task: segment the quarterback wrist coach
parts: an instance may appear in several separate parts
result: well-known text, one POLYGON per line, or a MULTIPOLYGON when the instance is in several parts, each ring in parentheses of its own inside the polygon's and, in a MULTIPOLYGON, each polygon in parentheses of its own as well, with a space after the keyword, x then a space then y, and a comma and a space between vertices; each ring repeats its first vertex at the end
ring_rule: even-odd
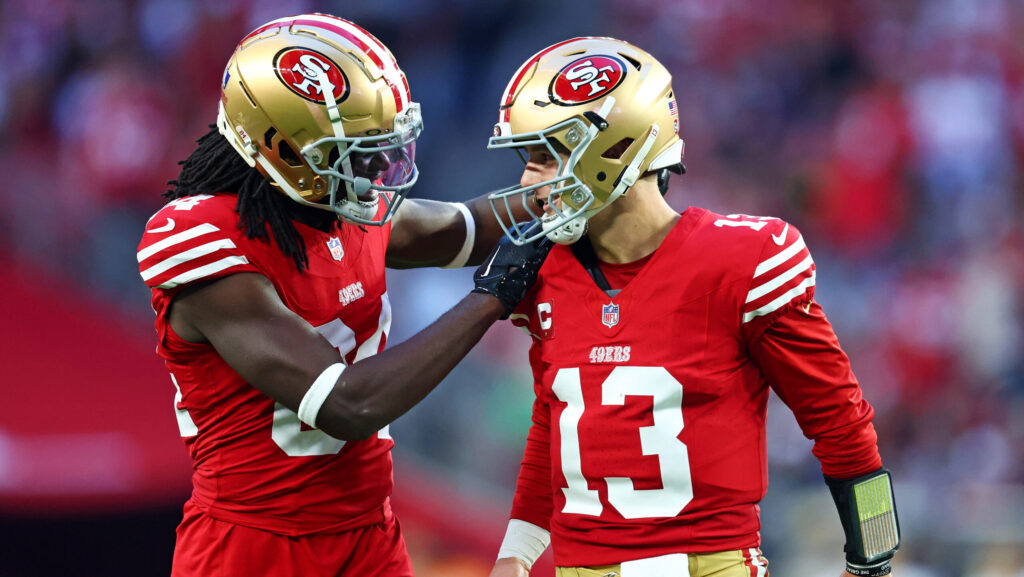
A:
POLYGON ((846 538, 844 549, 847 563, 847 571, 854 575, 868 577, 880 577, 891 573, 891 560, 900 545, 899 525, 890 472, 882 468, 857 478, 841 480, 825 476, 825 480, 835 502, 846 538))

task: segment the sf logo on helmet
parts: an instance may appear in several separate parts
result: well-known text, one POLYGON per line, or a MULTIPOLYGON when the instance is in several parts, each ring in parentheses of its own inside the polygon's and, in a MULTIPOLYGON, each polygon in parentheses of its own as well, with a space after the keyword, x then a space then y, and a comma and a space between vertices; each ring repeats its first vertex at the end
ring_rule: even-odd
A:
POLYGON ((615 57, 599 55, 579 58, 566 66, 554 77, 549 88, 549 94, 553 102, 564 105, 577 105, 595 100, 609 93, 621 83, 626 74, 626 68, 622 61, 615 57))
POLYGON ((279 79, 294 92, 308 100, 319 103, 327 103, 323 91, 325 87, 321 85, 321 75, 325 74, 336 102, 342 102, 348 95, 348 82, 341 68, 324 55, 312 50, 301 48, 288 48, 278 53, 275 59, 275 70, 279 79))

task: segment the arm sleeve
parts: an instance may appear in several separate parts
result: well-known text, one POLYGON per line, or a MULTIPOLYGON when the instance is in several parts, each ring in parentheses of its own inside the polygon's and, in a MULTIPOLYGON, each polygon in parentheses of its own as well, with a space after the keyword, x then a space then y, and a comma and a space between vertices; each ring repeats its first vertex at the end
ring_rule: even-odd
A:
POLYGON ((852 478, 880 468, 882 464, 877 447, 877 437, 872 422, 874 411, 864 398, 858 382, 851 369, 849 359, 840 347, 833 329, 819 305, 808 297, 791 303, 778 312, 756 338, 747 340, 751 358, 760 368, 768 383, 793 412, 804 435, 814 441, 813 453, 819 459, 824 474, 837 479, 852 478))
POLYGON ((553 501, 551 493, 550 417, 549 407, 540 393, 540 385, 534 385, 537 394, 533 407, 533 415, 518 479, 513 505, 510 517, 530 523, 548 531, 553 510, 553 501))

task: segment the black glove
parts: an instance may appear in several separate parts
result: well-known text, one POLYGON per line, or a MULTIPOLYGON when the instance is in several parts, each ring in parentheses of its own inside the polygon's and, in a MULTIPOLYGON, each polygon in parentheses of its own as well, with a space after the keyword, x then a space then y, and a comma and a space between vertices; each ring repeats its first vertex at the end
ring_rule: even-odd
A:
POLYGON ((537 241, 521 246, 516 245, 507 237, 502 237, 496 244, 487 258, 474 274, 475 287, 472 292, 489 294, 499 299, 505 308, 505 314, 500 318, 507 319, 534 283, 539 270, 554 243, 545 237, 537 241))

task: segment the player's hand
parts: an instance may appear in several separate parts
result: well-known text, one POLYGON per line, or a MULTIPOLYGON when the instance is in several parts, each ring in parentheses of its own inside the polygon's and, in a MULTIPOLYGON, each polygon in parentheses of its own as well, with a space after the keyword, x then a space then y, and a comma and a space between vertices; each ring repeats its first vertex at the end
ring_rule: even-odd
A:
POLYGON ((523 561, 517 558, 501 558, 496 561, 489 577, 528 577, 530 570, 523 561))
POLYGON ((521 246, 516 245, 507 237, 502 237, 496 244, 491 253, 474 274, 475 287, 472 292, 489 294, 499 299, 506 311, 501 319, 507 319, 534 283, 538 272, 553 244, 550 240, 544 237, 537 241, 521 246))

